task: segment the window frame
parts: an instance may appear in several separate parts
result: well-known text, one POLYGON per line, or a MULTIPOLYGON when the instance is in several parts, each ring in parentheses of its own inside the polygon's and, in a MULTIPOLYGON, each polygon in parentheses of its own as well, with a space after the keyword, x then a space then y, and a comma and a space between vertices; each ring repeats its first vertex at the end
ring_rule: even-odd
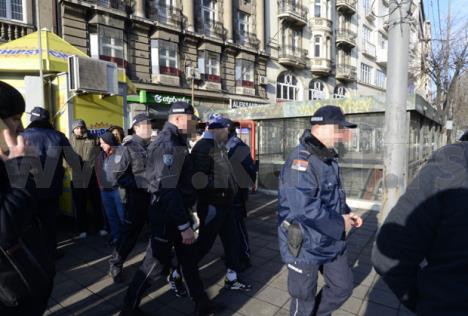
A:
POLYGON ((363 63, 361 63, 360 72, 360 81, 366 84, 372 84, 372 81, 373 67, 367 64, 363 63))
POLYGON ((254 62, 252 61, 247 60, 243 59, 236 59, 235 74, 235 79, 237 88, 238 87, 250 88, 254 88, 254 62))
POLYGON ((322 36, 318 35, 314 36, 314 57, 319 58, 321 57, 321 46, 322 36))
POLYGON ((151 71, 152 75, 162 74, 163 75, 176 76, 180 76, 180 72, 179 50, 178 43, 168 41, 159 39, 152 39, 151 42, 151 71), (175 52, 175 57, 170 56, 171 52, 175 52), (174 66, 175 67, 171 66, 171 62, 174 62, 174 66), (162 61, 165 61, 163 66, 162 61), (164 49, 164 54, 162 53, 164 49))
POLYGON ((89 25, 88 31, 89 37, 89 48, 90 56, 93 58, 116 63, 120 68, 126 68, 128 64, 127 57, 127 43, 124 31, 119 29, 99 24, 95 25, 89 25), (122 43, 120 50, 119 46, 115 44, 116 38, 111 36, 111 44, 103 43, 104 33, 106 29, 110 33, 115 32, 114 35, 118 32, 122 35, 121 39, 122 43), (110 48, 111 53, 110 56, 104 53, 104 48, 110 48), (115 52, 121 51, 121 56, 116 56, 115 52))
POLYGON ((321 0, 315 0, 314 3, 314 17, 319 18, 317 17, 321 17, 321 0))
POLYGON ((23 24, 26 20, 27 15, 26 8, 26 1, 24 0, 19 0, 20 4, 19 9, 20 7, 21 12, 13 12, 13 6, 18 4, 14 3, 15 0, 4 0, 5 2, 5 16, 1 15, 0 18, 1 18, 14 21, 23 22, 23 24), (17 18, 12 16, 15 14, 20 14, 22 18, 17 18))
POLYGON ((299 94, 299 88, 298 81, 296 77, 290 73, 282 73, 278 76, 277 81, 277 100, 291 101, 295 101, 298 100, 299 94), (282 82, 278 81, 283 75, 284 81, 282 82), (292 97, 291 99, 290 95, 292 91, 292 97), (294 85, 294 81, 295 79, 296 83, 294 85), (285 90, 286 91, 286 95, 284 95, 285 90))
POLYGON ((325 85, 323 81, 314 79, 310 81, 309 86, 309 100, 322 100, 326 98, 326 90, 325 85))
POLYGON ((379 69, 376 69, 375 76, 375 85, 380 88, 383 89, 387 88, 386 87, 386 73, 379 69))
POLYGON ((198 61, 198 67, 199 71, 203 76, 204 80, 210 82, 221 83, 220 68, 221 66, 220 55, 221 54, 205 50, 199 52, 198 61), (215 61, 215 63, 212 62, 215 61))

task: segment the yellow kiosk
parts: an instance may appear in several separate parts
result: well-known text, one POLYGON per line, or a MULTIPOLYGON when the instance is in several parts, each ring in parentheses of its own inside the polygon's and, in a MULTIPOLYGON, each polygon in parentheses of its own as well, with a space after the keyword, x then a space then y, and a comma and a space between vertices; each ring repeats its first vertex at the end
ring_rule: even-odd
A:
MULTIPOLYGON (((26 112, 30 111, 34 106, 43 106, 54 114, 54 123, 57 129, 69 136, 71 132, 71 125, 74 119, 84 119, 92 134, 99 135, 112 125, 125 126, 124 118, 127 90, 133 91, 134 87, 126 77, 123 69, 118 69, 118 94, 110 95, 71 90, 69 82, 69 56, 76 56, 90 58, 80 50, 76 48, 55 34, 46 30, 30 34, 13 41, 0 45, 0 80, 9 83, 19 90, 25 98, 27 106, 26 112), (41 61, 44 81, 38 81, 38 76, 41 61), (39 58, 39 32, 41 37, 41 58, 39 58)), ((64 182, 64 194, 62 195, 61 208, 64 213, 70 215, 72 214, 70 183, 68 172, 64 182)), ((29 115, 26 114, 23 119, 26 125, 29 121, 29 115)))

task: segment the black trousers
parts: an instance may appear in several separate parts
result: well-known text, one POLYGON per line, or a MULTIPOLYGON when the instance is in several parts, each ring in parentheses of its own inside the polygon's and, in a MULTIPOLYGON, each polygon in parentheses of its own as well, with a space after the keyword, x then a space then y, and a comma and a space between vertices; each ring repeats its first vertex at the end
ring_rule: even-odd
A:
POLYGON ((161 199, 154 198, 151 207, 150 212, 152 236, 148 245, 144 260, 129 286, 124 302, 124 308, 129 309, 134 309, 139 305, 145 291, 162 276, 167 276, 172 266, 172 260, 173 256, 172 251, 174 249, 178 261, 181 274, 185 281, 190 296, 195 302, 208 299, 198 270, 198 259, 200 256, 199 252, 198 241, 191 245, 183 245, 181 234, 175 225, 170 222, 164 214, 170 212, 172 207, 176 206, 179 201, 175 201, 169 195, 161 199))
POLYGON ((85 232, 89 231, 89 227, 92 222, 97 230, 104 228, 104 216, 101 201, 100 195, 100 191, 98 187, 96 175, 93 170, 88 186, 84 188, 74 186, 73 181, 71 183, 73 206, 77 218, 78 226, 80 232, 85 232), (91 204, 92 208, 92 219, 88 219, 87 208, 88 200, 91 204))
POLYGON ((210 251, 218 235, 220 236, 225 253, 226 261, 226 265, 229 269, 240 272, 242 269, 239 258, 240 248, 240 237, 236 219, 235 213, 231 204, 227 206, 215 206, 202 203, 197 204, 197 211, 200 221, 199 237, 197 242, 200 249, 200 260, 210 251))
POLYGON ((122 266, 128 256, 133 249, 144 226, 148 221, 148 212, 150 204, 150 194, 143 189, 129 189, 127 192, 127 201, 125 205, 125 209, 124 222, 122 226, 121 236, 117 243, 115 253, 110 261, 111 265, 122 266))
POLYGON ((351 296, 353 288, 353 275, 347 261, 346 253, 336 258, 334 261, 321 265, 307 264, 288 264, 288 290, 292 298, 290 308, 290 316, 330 316, 336 310, 351 296), (316 296, 317 286, 318 271, 321 271, 325 280, 325 284, 321 291, 316 296))
POLYGON ((246 215, 247 215, 245 202, 241 200, 236 199, 234 202, 234 214, 236 221, 236 227, 238 232, 239 238, 239 260, 242 267, 244 267, 250 263, 251 251, 248 233, 246 225, 246 215))
POLYGON ((59 209, 59 198, 58 197, 54 198, 39 198, 37 201, 37 205, 40 219, 43 226, 43 231, 45 239, 48 252, 51 259, 54 260, 56 254, 57 242, 57 216, 59 209))

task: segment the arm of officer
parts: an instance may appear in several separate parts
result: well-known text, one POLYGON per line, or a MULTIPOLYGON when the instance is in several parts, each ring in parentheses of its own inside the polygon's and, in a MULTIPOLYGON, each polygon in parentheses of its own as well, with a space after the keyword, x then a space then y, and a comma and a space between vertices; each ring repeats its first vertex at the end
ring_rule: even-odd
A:
POLYGON ((123 187, 127 187, 136 186, 135 182, 133 177, 128 176, 127 171, 129 169, 131 161, 131 157, 127 146, 119 146, 116 151, 111 162, 112 177, 114 182, 118 184, 123 187))
POLYGON ((289 163, 286 170, 286 179, 283 190, 286 195, 293 213, 299 215, 298 218, 304 225, 312 227, 319 232, 336 240, 340 240, 345 230, 344 221, 343 217, 336 212, 327 210, 322 204, 320 194, 318 179, 313 170, 310 163, 305 159, 298 158, 289 163))
POLYGON ((440 190, 436 189, 435 185, 440 186, 451 183, 457 185, 454 180, 459 175, 465 176, 462 166, 458 167, 449 161, 451 157, 442 151, 435 154, 408 187, 405 193, 390 212, 377 234, 376 243, 373 249, 372 260, 375 269, 402 303, 412 311, 416 311, 417 297, 417 281, 420 269, 420 265, 430 252, 437 229, 442 220, 441 215, 447 206, 441 205, 440 190))

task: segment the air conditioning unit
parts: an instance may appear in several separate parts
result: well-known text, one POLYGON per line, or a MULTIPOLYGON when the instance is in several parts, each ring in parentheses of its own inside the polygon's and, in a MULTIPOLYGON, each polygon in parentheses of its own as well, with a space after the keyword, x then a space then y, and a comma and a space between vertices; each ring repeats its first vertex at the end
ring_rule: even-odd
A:
POLYGON ((190 80, 192 79, 199 80, 201 79, 201 75, 198 69, 191 67, 187 67, 186 70, 186 78, 190 80))
POLYGON ((261 85, 266 85, 268 84, 268 80, 266 76, 259 75, 258 78, 258 84, 261 85))
POLYGON ((77 92, 92 92, 113 95, 119 95, 118 86, 118 66, 114 63, 100 60, 87 57, 83 57, 74 55, 69 57, 68 62, 69 67, 68 76, 69 90, 77 92))

